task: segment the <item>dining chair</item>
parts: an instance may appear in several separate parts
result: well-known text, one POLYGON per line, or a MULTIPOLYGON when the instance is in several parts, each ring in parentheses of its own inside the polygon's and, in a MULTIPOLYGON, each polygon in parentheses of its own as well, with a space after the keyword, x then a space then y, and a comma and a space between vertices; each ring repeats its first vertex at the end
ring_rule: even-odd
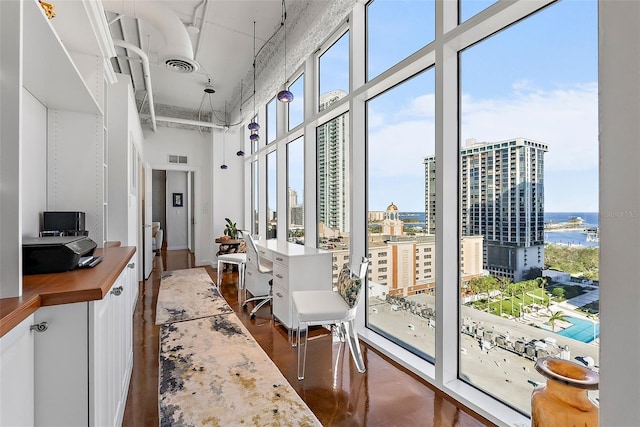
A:
MULTIPOLYGON (((339 274, 338 279, 338 292, 331 290, 319 290, 295 291, 291 294, 294 308, 298 320, 297 335, 293 346, 297 346, 298 358, 298 380, 304 379, 307 347, 308 327, 316 325, 335 326, 342 339, 347 338, 351 354, 358 370, 361 374, 366 370, 354 324, 358 302, 360 298, 362 287, 365 282, 369 261, 366 257, 360 263, 352 266, 345 264, 339 274)), ((331 286, 329 277, 327 286, 331 286)))

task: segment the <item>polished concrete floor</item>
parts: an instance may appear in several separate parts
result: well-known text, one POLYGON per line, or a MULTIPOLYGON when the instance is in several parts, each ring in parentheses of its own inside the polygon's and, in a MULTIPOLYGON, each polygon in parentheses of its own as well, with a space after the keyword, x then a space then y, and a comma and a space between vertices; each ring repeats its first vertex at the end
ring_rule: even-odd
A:
MULTIPOLYGON (((263 307, 252 321, 247 312, 240 307, 237 296, 237 273, 224 273, 222 293, 241 320, 324 426, 478 426, 493 425, 473 412, 461 406, 441 392, 432 388, 422 380, 363 343, 363 350, 367 371, 363 374, 358 373, 350 357, 348 346, 332 343, 331 335, 323 328, 317 328, 310 336, 305 377, 303 381, 297 381, 297 368, 296 349, 291 347, 286 331, 271 320, 269 306, 263 307)), ((134 364, 123 426, 158 426, 158 327, 154 324, 156 300, 162 271, 194 267, 193 256, 187 251, 163 251, 161 255, 154 257, 154 268, 149 279, 140 284, 140 296, 134 315, 134 364)), ((207 267, 209 274, 215 279, 215 269, 207 267)))

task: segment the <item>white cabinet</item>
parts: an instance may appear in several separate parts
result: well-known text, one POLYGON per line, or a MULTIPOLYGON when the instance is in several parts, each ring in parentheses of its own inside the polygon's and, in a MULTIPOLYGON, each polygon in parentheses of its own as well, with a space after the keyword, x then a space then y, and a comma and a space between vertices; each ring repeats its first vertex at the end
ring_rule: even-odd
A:
POLYGON ((297 328, 297 321, 293 312, 291 297, 291 292, 302 290, 330 290, 332 286, 332 254, 328 251, 270 239, 255 242, 262 257, 273 262, 273 315, 288 329, 297 328))
POLYGON ((89 303, 82 302, 78 303, 43 307, 35 312, 36 323, 46 322, 48 326, 46 331, 35 334, 35 425, 86 426, 88 418, 88 349, 87 345, 88 329, 87 316, 89 303))
POLYGON ((34 316, 30 315, 0 339, 0 426, 29 426, 34 424, 34 332, 29 330, 34 321, 34 316))
POLYGON ((103 300, 43 307, 35 313, 35 322, 47 322, 48 330, 35 336, 35 425, 94 426, 114 426, 122 423, 133 359, 132 334, 133 298, 137 296, 137 285, 135 265, 131 263, 121 273, 103 300))

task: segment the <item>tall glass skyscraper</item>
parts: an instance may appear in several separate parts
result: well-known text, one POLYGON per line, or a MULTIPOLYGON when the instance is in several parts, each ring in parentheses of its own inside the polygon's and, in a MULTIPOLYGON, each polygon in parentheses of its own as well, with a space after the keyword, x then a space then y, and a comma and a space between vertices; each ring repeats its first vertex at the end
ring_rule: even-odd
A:
MULTIPOLYGON (((460 194, 461 230, 462 236, 482 235, 484 239, 483 267, 496 277, 506 277, 516 281, 522 280, 525 273, 532 268, 542 268, 544 263, 544 153, 549 150, 546 144, 522 138, 516 138, 511 140, 479 143, 474 140, 468 140, 467 145, 460 150, 460 194)), ((427 230, 435 229, 435 157, 424 158, 425 171, 425 213, 427 230)))
MULTIPOLYGON (((334 231, 349 232, 349 219, 348 176, 349 150, 347 137, 348 133, 348 115, 342 115, 318 127, 317 136, 318 192, 318 221, 334 231)), ((347 95, 344 91, 337 90, 323 94, 320 98, 321 110, 347 95)))

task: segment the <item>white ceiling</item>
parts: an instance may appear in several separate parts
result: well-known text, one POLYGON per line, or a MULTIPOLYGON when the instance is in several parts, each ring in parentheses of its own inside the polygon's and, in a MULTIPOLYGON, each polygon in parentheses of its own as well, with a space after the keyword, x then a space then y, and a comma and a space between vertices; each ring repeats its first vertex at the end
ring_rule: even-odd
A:
MULTIPOLYGON (((56 17, 51 21, 64 44, 71 51, 93 55, 103 47, 86 35, 95 30, 86 21, 87 14, 96 2, 104 6, 104 13, 112 39, 123 41, 140 49, 149 59, 149 74, 156 115, 207 122, 233 125, 248 118, 253 112, 254 44, 256 54, 256 90, 255 102, 258 107, 269 101, 285 82, 285 77, 292 77, 296 70, 301 70, 305 60, 310 54, 322 48, 321 44, 339 27, 345 28, 347 18, 355 3, 365 0, 286 0, 286 62, 284 53, 285 35, 282 25, 283 0, 57 0, 56 5, 56 17), (191 41, 189 52, 193 51, 199 68, 193 73, 180 73, 166 67, 160 59, 167 44, 165 37, 167 31, 155 27, 148 11, 146 17, 141 11, 146 7, 152 14, 162 10, 168 11, 184 38, 191 41), (215 93, 209 95, 203 92, 210 78, 215 93), (225 121, 225 109, 228 115, 225 121)), ((140 55, 116 46, 117 56, 110 61, 114 71, 131 76, 137 101, 144 121, 149 121, 144 116, 149 110, 147 90, 140 55)), ((178 37, 169 37, 169 42, 173 44, 178 37)))
MULTIPOLYGON (((193 112, 202 112, 201 120, 210 113, 212 104, 218 118, 224 120, 225 107, 231 117, 233 109, 238 110, 241 80, 253 79, 254 21, 256 35, 255 48, 258 52, 273 35, 280 31, 282 18, 282 1, 277 0, 153 0, 154 4, 167 7, 180 19, 188 31, 199 69, 192 73, 182 73, 171 70, 159 62, 159 52, 163 51, 166 43, 162 32, 144 20, 127 16, 110 23, 109 28, 114 39, 121 39, 139 47, 149 55, 150 73, 154 102, 163 115, 197 118, 193 116, 193 112), (205 94, 204 90, 209 78, 216 92, 211 95, 205 94)), ((141 63, 137 60, 129 61, 123 48, 117 47, 118 57, 112 61, 115 71, 131 75, 138 102, 146 97, 141 63)), ((287 29, 294 18, 291 13, 299 13, 308 2, 288 0, 286 4, 287 10, 287 29)), ((244 89, 253 92, 252 81, 244 82, 244 89)), ((107 20, 111 21, 117 14, 106 11, 107 20)), ((246 101, 253 94, 244 92, 241 97, 246 101)), ((140 2, 149 0, 116 0, 120 2, 140 2)), ((131 58, 138 57, 133 53, 128 53, 131 58)), ((213 121, 218 122, 214 116, 213 121)))

